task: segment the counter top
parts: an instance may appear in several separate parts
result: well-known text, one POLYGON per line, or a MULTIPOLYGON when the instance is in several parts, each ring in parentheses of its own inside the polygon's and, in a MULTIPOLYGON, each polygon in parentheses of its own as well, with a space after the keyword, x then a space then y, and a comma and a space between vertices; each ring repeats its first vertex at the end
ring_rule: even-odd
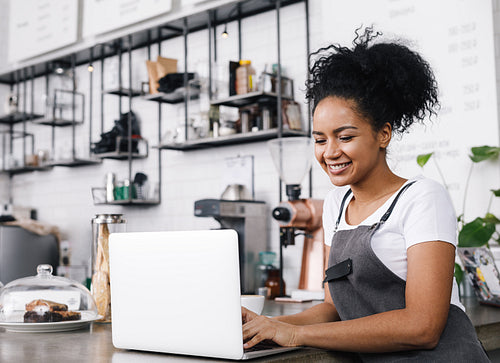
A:
MULTIPOLYGON (((124 363, 133 362, 137 363, 146 362, 213 362, 218 361, 213 359, 121 350, 113 347, 111 336, 111 324, 104 324, 94 323, 86 328, 69 332, 39 333, 17 333, 0 330, 0 362, 14 362, 18 363, 31 362, 101 362, 124 363)), ((487 350, 500 349, 500 308, 479 305, 475 298, 465 298, 463 302, 481 340, 487 350)), ((351 354, 308 348, 253 360, 252 362, 306 362, 317 361, 342 362, 352 362, 351 354)), ((317 303, 280 303, 267 300, 263 314, 272 316, 299 312, 317 303)))

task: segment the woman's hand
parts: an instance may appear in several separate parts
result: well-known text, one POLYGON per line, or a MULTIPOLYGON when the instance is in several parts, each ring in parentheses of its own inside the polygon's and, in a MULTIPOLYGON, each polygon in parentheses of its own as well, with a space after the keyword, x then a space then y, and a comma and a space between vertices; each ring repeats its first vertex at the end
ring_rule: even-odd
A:
POLYGON ((243 331, 244 348, 249 348, 254 346, 264 340, 271 340, 281 346, 298 346, 297 339, 297 332, 298 326, 281 322, 264 316, 258 315, 242 307, 243 331))
POLYGON ((248 309, 244 307, 241 307, 242 317, 242 323, 244 324, 250 321, 259 316, 259 315, 248 309))

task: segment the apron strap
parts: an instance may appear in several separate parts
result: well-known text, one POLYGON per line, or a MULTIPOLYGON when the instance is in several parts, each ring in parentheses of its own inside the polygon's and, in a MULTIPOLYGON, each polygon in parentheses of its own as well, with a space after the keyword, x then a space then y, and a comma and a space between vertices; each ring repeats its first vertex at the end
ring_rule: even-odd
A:
MULTIPOLYGON (((378 222, 381 223, 385 223, 391 214, 399 198, 402 194, 407 189, 413 184, 417 181, 412 181, 412 182, 405 185, 399 192, 389 208, 386 212, 381 218, 382 219, 378 222)), ((349 189, 345 194, 342 200, 339 210, 339 214, 336 222, 335 225, 334 233, 337 231, 341 218, 343 211, 344 206, 347 199, 353 190, 349 189)))
POLYGON ((345 203, 349 195, 350 195, 352 191, 350 188, 345 194, 342 201, 340 206, 339 213, 335 226, 334 233, 337 231, 341 218, 344 206, 345 203))
POLYGON ((393 201, 390 207, 389 208, 381 218, 379 223, 383 223, 387 221, 387 220, 391 214, 399 198, 402 194, 405 191, 413 184, 417 181, 413 181, 413 182, 406 184, 399 192, 393 201))

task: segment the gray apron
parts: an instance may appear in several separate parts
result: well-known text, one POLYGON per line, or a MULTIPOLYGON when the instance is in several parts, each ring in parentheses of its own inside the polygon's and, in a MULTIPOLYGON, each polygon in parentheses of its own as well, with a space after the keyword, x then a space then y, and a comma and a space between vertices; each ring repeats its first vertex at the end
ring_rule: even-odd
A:
MULTIPOLYGON (((368 226, 359 226, 352 230, 337 230, 346 200, 352 190, 346 193, 341 204, 334 235, 332 241, 325 281, 328 281, 330 293, 341 320, 349 320, 396 309, 403 309, 405 305, 405 292, 406 282, 387 268, 375 254, 371 247, 371 237, 377 230, 389 217, 401 194, 413 183, 409 183, 402 188, 387 211, 378 223, 368 226)), ((360 358, 367 362, 405 362, 409 361, 426 362, 490 362, 467 315, 456 305, 450 304, 447 322, 437 347, 431 350, 416 350, 386 353, 360 353, 360 358)))

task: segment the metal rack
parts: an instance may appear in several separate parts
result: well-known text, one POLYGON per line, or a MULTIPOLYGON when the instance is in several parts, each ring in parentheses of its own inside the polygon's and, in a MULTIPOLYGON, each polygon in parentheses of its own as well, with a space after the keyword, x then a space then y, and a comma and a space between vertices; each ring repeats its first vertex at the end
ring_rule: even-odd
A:
POLYGON ((30 75, 28 75, 28 69, 19 70, 10 76, 16 81, 11 84, 11 93, 16 86, 16 95, 18 102, 20 98, 20 85, 23 84, 23 101, 22 110, 19 112, 19 104, 17 104, 17 110, 0 119, 0 124, 6 124, 8 129, 1 131, 2 137, 2 173, 7 173, 11 177, 17 174, 26 173, 34 171, 42 171, 51 169, 46 165, 35 165, 28 165, 27 160, 27 139, 30 138, 31 155, 35 155, 35 143, 33 134, 27 132, 27 123, 43 116, 34 113, 34 96, 35 92, 34 85, 34 68, 30 67, 30 75), (14 141, 21 138, 22 144, 21 161, 14 159, 14 141), (27 97, 28 99, 27 84, 29 80, 31 86, 30 99, 31 103, 29 113, 27 109, 27 97), (22 131, 13 129, 15 124, 22 124, 22 131), (7 153, 11 162, 7 162, 7 153), (23 77, 21 81, 21 74, 23 77), (12 163, 14 165, 7 165, 12 163), (7 144, 9 145, 7 150, 7 144))
MULTIPOLYGON (((129 87, 123 87, 121 73, 119 77, 119 88, 104 91, 102 73, 101 81, 101 133, 103 129, 103 107, 105 95, 114 95, 119 97, 119 107, 121 115, 121 98, 127 96, 130 110, 133 98, 138 97, 158 103, 158 164, 160 188, 161 191, 161 151, 166 149, 187 151, 243 143, 257 142, 274 138, 310 135, 310 118, 307 123, 306 130, 301 131, 285 129, 283 125, 281 106, 284 96, 281 89, 282 74, 281 68, 280 11, 283 7, 299 3, 305 3, 307 48, 304 57, 309 53, 309 27, 308 0, 247 0, 236 2, 227 2, 212 8, 205 6, 203 11, 171 17, 164 23, 152 28, 139 30, 129 34, 112 39, 108 38, 86 49, 68 47, 68 55, 59 58, 70 58, 72 68, 83 65, 92 65, 95 60, 94 53, 95 47, 100 47, 101 72, 104 73, 104 59, 118 55, 120 73, 122 53, 127 52, 129 59, 129 87), (189 90, 187 55, 188 50, 187 39, 189 34, 201 30, 208 30, 209 58, 209 97, 213 106, 228 105, 238 107, 259 97, 264 96, 276 103, 277 128, 215 138, 188 140, 188 101, 197 98, 196 92, 180 92, 172 94, 144 95, 144 91, 132 89, 131 64, 131 55, 134 50, 147 47, 149 52, 150 46, 157 44, 160 52, 162 41, 182 36, 184 41, 184 89, 189 90), (239 96, 233 96, 223 100, 212 100, 212 62, 217 62, 217 26, 236 21, 238 25, 238 54, 241 59, 241 23, 242 19, 269 11, 275 11, 277 23, 277 91, 273 94, 250 94, 239 96), (185 134, 185 142, 179 144, 161 145, 162 128, 162 103, 173 104, 184 102, 185 134)), ((132 176, 132 159, 147 157, 148 153, 139 156, 132 153, 132 138, 129 134, 127 154, 117 153, 99 156, 99 159, 106 158, 125 160, 129 162, 129 180, 132 176)), ((11 125, 19 122, 23 122, 23 132, 26 132, 25 123, 43 116, 23 111, 0 119, 0 124, 5 123, 11 125)), ((73 146, 73 156, 71 160, 54 162, 53 166, 71 166, 88 165, 101 162, 101 160, 84 160, 77 158, 73 146)), ((46 76, 51 72, 47 66, 48 61, 38 63, 34 60, 31 69, 31 78, 46 76)), ((28 80, 16 70, 0 76, 0 82, 11 85, 28 80)), ((80 125, 74 113, 71 121, 63 126, 72 126, 72 140, 74 147, 76 126, 80 125)), ((89 133, 89 151, 92 143, 92 92, 90 98, 89 133)), ((61 121, 48 124, 53 128, 53 136, 56 127, 63 127, 61 121)), ((92 90, 92 72, 90 72, 90 93, 92 90)), ((131 199, 125 202, 129 205, 136 205, 131 199)), ((73 97, 79 97, 77 92, 73 88, 73 97)), ((280 201, 282 192, 282 186, 280 181, 280 201)), ((131 124, 129 119, 129 133, 131 124)))
MULTIPOLYGON (((104 153, 94 154, 101 159, 127 160, 128 164, 128 180, 132 182, 132 163, 133 159, 143 159, 149 157, 149 145, 146 139, 140 138, 134 138, 132 134, 132 120, 131 115, 133 98, 142 95, 141 91, 134 90, 132 86, 132 52, 133 36, 128 34, 126 42, 126 50, 128 57, 128 76, 129 82, 128 87, 124 87, 122 76, 122 60, 124 47, 121 39, 115 41, 109 46, 116 50, 119 64, 118 69, 118 87, 114 89, 108 90, 103 90, 104 78, 104 59, 102 56, 101 69, 101 135, 104 127, 104 115, 102 111, 104 104, 104 95, 111 95, 118 96, 119 114, 122 115, 122 97, 127 97, 128 103, 128 113, 127 126, 128 134, 125 138, 127 150, 121 150, 121 137, 116 138, 117 150, 104 153), (133 146, 136 142, 137 152, 135 152, 133 146)), ((121 200, 95 202, 96 205, 111 205, 134 206, 152 206, 160 204, 161 200, 161 180, 160 183, 159 194, 157 199, 139 199, 135 198, 133 193, 134 185, 130 184, 131 192, 128 193, 128 198, 121 200)), ((159 178, 161 178, 161 158, 158 167, 159 178)), ((101 49, 103 54, 106 48, 104 44, 101 49)))

